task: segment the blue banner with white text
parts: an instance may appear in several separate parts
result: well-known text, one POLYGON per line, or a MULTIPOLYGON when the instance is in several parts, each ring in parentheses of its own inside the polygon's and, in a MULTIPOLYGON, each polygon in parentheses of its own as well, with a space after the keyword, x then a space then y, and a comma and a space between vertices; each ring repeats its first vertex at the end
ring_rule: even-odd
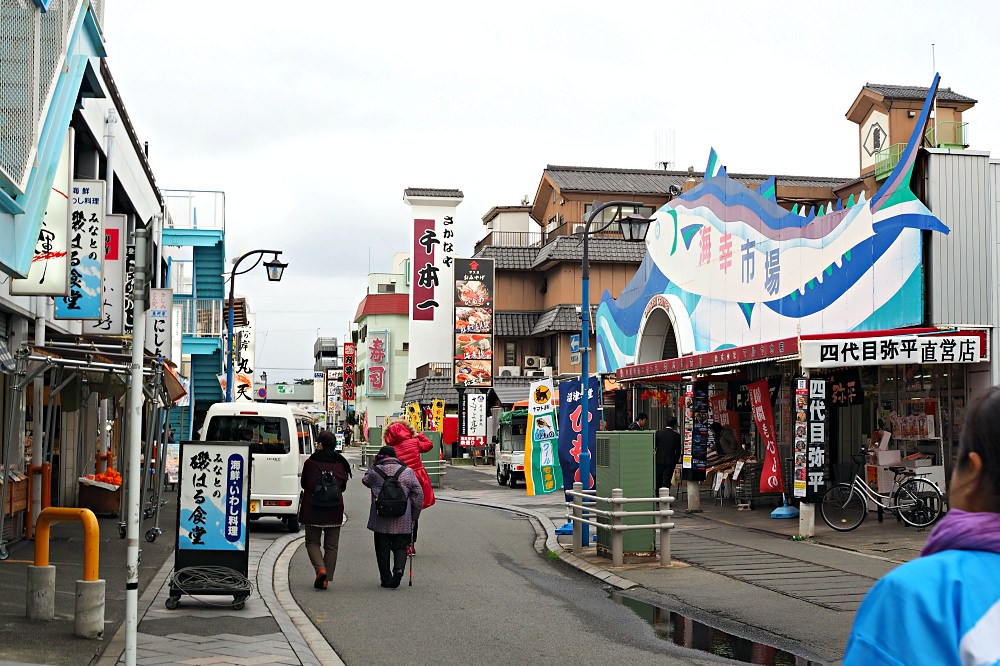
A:
POLYGON ((585 487, 594 488, 596 476, 596 434, 600 423, 598 413, 601 397, 599 377, 589 377, 588 404, 589 419, 585 420, 583 416, 581 380, 570 380, 559 383, 559 455, 565 490, 571 490, 575 481, 582 481, 579 472, 579 460, 584 438, 584 424, 589 421, 587 431, 588 450, 590 454, 590 481, 585 487))

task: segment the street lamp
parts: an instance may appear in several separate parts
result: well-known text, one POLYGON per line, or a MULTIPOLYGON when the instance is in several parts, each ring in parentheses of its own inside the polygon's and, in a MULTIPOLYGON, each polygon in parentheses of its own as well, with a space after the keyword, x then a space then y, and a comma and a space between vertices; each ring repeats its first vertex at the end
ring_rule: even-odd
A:
POLYGON ((230 284, 228 308, 227 329, 228 355, 226 393, 226 402, 233 402, 233 365, 235 355, 233 349, 234 325, 235 277, 246 273, 258 266, 266 254, 273 255, 271 261, 263 262, 267 273, 268 280, 274 282, 280 281, 284 270, 288 264, 280 262, 278 256, 283 252, 272 250, 261 250, 248 251, 233 261, 233 269, 230 275, 230 284), (242 271, 238 270, 240 264, 244 259, 255 255, 257 259, 253 265, 242 271))
POLYGON ((261 371, 261 379, 264 384, 264 402, 266 403, 268 399, 268 392, 267 375, 266 371, 261 371))
MULTIPOLYGON (((581 386, 581 403, 584 427, 584 440, 581 447, 579 457, 580 480, 584 491, 591 489, 590 482, 591 460, 589 447, 590 435, 589 408, 589 336, 590 330, 589 291, 589 235, 602 232, 617 222, 626 241, 635 242, 644 242, 652 219, 643 217, 638 214, 640 202, 614 201, 602 203, 595 201, 587 218, 583 233, 581 320, 581 361, 582 365, 581 386), (600 213, 609 208, 616 208, 615 215, 598 229, 591 231, 591 226, 600 213), (634 213, 622 218, 622 208, 631 208, 634 213)), ((589 546, 589 527, 583 524, 583 547, 589 546)))

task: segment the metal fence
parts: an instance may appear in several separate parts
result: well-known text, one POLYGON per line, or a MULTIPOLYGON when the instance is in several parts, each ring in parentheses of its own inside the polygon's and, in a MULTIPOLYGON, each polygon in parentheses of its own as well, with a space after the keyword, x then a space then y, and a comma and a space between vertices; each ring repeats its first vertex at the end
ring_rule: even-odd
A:
POLYGON ((565 493, 573 498, 571 502, 566 502, 567 512, 566 516, 573 524, 573 551, 578 554, 583 550, 583 531, 586 526, 592 526, 599 530, 612 530, 612 566, 621 568, 624 564, 623 533, 628 530, 655 529, 659 530, 659 566, 664 567, 670 566, 670 530, 674 528, 674 522, 663 522, 663 518, 669 518, 675 514, 671 507, 674 500, 668 488, 659 488, 659 496, 651 498, 623 498, 623 490, 616 488, 612 490, 612 497, 597 497, 594 490, 583 491, 582 483, 575 482, 572 490, 565 493), (657 509, 650 511, 626 511, 619 508, 627 504, 653 503, 657 504, 657 509), (630 524, 628 519, 641 516, 657 516, 657 523, 630 524), (610 504, 612 510, 605 510, 589 506, 589 502, 610 504), (610 518, 610 523, 603 523, 591 518, 590 515, 610 518), (588 506, 583 506, 586 499, 588 506))
POLYGON ((221 337, 227 330, 227 323, 223 299, 186 299, 178 302, 182 304, 181 325, 181 334, 197 337, 221 337))
POLYGON ((73 22, 86 0, 53 0, 47 12, 42 13, 34 3, 21 0, 0 0, 0 126, 0 184, 12 197, 24 193, 38 146, 42 125, 60 69, 65 59, 73 22))

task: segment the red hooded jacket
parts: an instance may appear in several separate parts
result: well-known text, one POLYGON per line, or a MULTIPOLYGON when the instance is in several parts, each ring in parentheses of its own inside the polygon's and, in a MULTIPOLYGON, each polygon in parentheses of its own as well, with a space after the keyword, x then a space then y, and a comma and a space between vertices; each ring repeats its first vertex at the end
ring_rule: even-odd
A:
POLYGON ((398 459, 414 471, 419 482, 424 495, 422 508, 426 508, 436 503, 430 478, 421 460, 420 454, 433 449, 433 443, 422 433, 412 434, 409 428, 405 424, 397 422, 392 424, 387 428, 384 438, 386 444, 394 448, 398 459))

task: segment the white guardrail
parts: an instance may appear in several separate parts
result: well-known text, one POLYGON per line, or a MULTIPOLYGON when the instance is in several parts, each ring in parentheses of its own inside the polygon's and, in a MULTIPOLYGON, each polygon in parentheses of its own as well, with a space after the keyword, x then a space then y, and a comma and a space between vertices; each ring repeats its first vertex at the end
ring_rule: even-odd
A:
POLYGON ((671 506, 675 499, 671 496, 668 488, 660 488, 658 497, 648 498, 625 498, 621 489, 612 489, 612 497, 597 497, 595 489, 584 491, 580 482, 575 482, 572 490, 565 493, 573 498, 571 502, 566 502, 567 512, 565 517, 573 522, 573 551, 578 554, 583 550, 583 526, 593 526, 599 530, 612 530, 612 567, 622 567, 624 563, 623 544, 624 532, 628 530, 655 529, 659 530, 659 566, 668 568, 671 562, 670 547, 670 530, 674 528, 674 522, 664 522, 663 519, 673 516, 674 512, 671 506), (626 504, 655 503, 658 509, 650 511, 627 511, 620 508, 626 504), (659 523, 629 524, 627 519, 641 516, 657 516, 659 523), (590 506, 591 502, 612 505, 611 511, 590 506), (610 518, 610 523, 599 522, 587 516, 592 515, 610 518), (583 506, 586 499, 588 506, 583 506))
MULTIPOLYGON (((436 488, 442 488, 443 477, 446 475, 445 462, 440 460, 423 460, 423 464, 431 480, 432 486, 436 488)), ((362 442, 360 446, 361 461, 360 466, 364 468, 371 464, 382 445, 362 442)))

